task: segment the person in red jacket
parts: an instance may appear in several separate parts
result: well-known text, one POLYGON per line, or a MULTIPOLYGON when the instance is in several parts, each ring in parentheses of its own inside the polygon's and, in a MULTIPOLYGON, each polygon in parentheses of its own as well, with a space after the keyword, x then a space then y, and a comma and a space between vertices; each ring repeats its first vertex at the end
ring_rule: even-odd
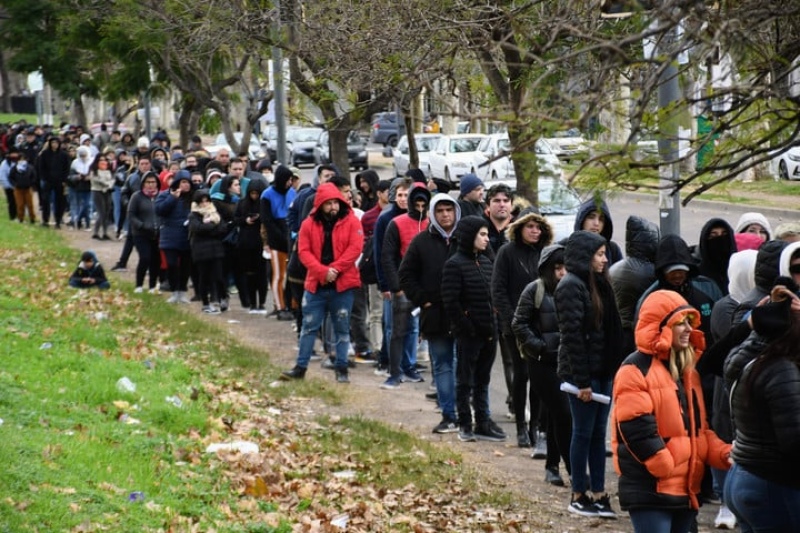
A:
POLYGON ((363 232, 361 224, 342 195, 333 183, 325 183, 318 188, 314 199, 313 208, 301 225, 297 240, 298 257, 307 270, 304 286, 302 310, 303 316, 296 367, 281 373, 281 379, 303 379, 311 357, 315 339, 325 315, 329 314, 334 328, 336 352, 335 370, 338 383, 349 383, 348 373, 349 323, 355 289, 362 284, 356 262, 363 248, 363 232))
POLYGON ((664 532, 679 533, 689 532, 699 507, 698 496, 706 463, 721 470, 728 470, 731 445, 723 442, 708 426, 699 375, 694 366, 705 346, 704 334, 699 328, 701 314, 688 304, 684 298, 674 291, 658 290, 644 299, 635 331, 636 351, 627 357, 616 374, 613 387, 612 440, 615 468, 619 476, 619 498, 622 509, 629 511, 635 532, 664 532))

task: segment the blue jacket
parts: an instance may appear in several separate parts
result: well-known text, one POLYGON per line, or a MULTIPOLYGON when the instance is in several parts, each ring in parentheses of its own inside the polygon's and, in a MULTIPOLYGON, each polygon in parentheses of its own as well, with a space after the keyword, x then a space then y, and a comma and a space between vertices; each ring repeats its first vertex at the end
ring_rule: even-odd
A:
POLYGON ((158 194, 155 203, 155 210, 161 222, 159 243, 160 249, 168 249, 186 251, 190 250, 190 246, 188 226, 188 218, 190 211, 190 203, 181 198, 175 198, 169 189, 158 194))

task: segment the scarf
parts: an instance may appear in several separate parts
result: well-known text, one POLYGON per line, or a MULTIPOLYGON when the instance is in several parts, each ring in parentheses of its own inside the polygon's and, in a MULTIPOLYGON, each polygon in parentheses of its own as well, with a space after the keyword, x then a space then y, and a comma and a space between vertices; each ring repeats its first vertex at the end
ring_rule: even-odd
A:
POLYGON ((191 211, 201 215, 204 223, 208 223, 217 224, 221 222, 221 218, 214 204, 209 202, 208 204, 202 205, 192 202, 191 211))

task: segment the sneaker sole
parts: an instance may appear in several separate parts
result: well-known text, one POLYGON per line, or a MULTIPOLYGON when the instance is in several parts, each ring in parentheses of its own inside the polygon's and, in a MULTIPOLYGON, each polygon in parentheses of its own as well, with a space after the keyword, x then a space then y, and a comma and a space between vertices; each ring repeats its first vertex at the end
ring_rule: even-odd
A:
POLYGON ((468 437, 466 438, 459 435, 459 441, 464 442, 476 442, 477 440, 477 438, 473 436, 474 437, 468 437))
POLYGON ((616 513, 612 511, 598 511, 595 515, 603 518, 612 519, 616 519, 617 517, 616 513))
POLYGON ((505 442, 507 439, 507 437, 496 437, 492 436, 482 435, 476 433, 475 435, 476 439, 480 441, 497 442, 505 442))
POLYGON ((568 504, 567 510, 571 513, 581 516, 588 517, 600 517, 599 513, 595 511, 586 511, 575 508, 568 504))

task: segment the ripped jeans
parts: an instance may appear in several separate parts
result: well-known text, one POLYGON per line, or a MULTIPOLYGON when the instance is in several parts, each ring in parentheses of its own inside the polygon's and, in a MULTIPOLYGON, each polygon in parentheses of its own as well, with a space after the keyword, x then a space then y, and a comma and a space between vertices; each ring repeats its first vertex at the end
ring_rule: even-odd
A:
POLYGON ((348 366, 348 351, 350 344, 350 317, 354 296, 354 289, 337 292, 334 287, 319 287, 315 294, 304 290, 302 305, 302 325, 296 366, 307 369, 316 339, 326 313, 330 316, 330 320, 333 327, 336 357, 335 368, 346 370, 348 366))

